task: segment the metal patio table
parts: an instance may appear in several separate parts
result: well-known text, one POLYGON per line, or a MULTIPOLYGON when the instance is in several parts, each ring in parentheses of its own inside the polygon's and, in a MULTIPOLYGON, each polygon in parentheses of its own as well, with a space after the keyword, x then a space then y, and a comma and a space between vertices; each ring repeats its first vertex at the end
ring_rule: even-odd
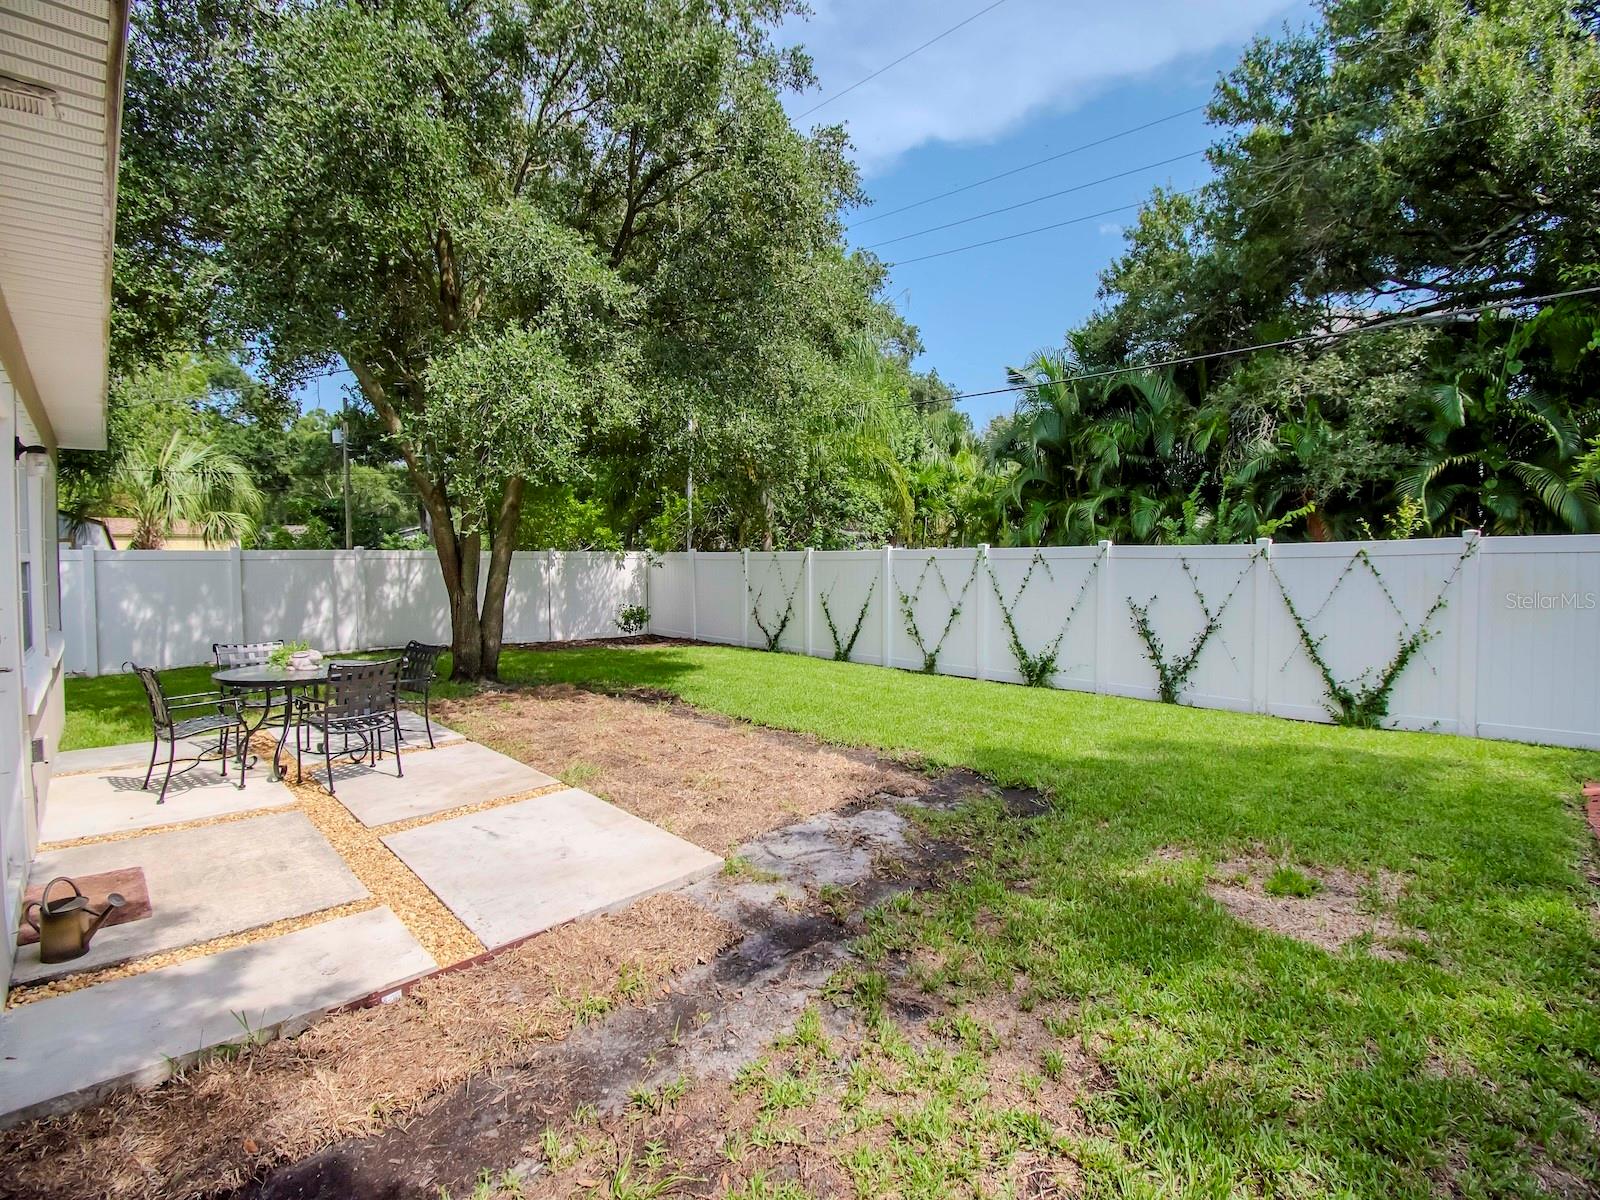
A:
POLYGON ((211 677, 222 689, 265 693, 265 700, 261 707, 261 718, 252 726, 248 726, 243 739, 243 747, 248 748, 250 738, 267 724, 271 718, 273 693, 283 692, 283 717, 272 759, 272 780, 282 779, 285 773, 281 765, 281 753, 286 742, 293 711, 295 694, 327 682, 329 676, 328 665, 325 660, 320 666, 298 670, 264 664, 230 668, 213 672, 211 677))

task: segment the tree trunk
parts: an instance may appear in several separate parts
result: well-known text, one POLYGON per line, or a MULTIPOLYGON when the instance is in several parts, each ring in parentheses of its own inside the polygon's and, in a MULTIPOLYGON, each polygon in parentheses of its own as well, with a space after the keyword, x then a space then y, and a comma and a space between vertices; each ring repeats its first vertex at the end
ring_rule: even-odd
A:
POLYGON ((524 481, 518 478, 509 483, 503 496, 493 533, 488 573, 485 582, 480 633, 480 664, 481 678, 498 679, 498 664, 502 646, 505 600, 522 505, 524 481))
POLYGON ((451 626, 452 680, 469 682, 497 678, 504 626, 504 607, 525 488, 524 480, 512 479, 502 496, 491 535, 490 564, 483 588, 481 607, 479 589, 482 539, 479 533, 459 534, 445 485, 424 471, 424 461, 404 433, 401 420, 377 374, 351 355, 345 356, 364 394, 398 444, 410 478, 429 517, 433 541, 449 603, 451 626))

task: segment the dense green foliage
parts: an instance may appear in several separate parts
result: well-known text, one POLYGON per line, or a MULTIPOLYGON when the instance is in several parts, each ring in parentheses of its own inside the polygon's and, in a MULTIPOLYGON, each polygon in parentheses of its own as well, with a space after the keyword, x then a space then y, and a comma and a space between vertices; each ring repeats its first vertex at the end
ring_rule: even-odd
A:
POLYGON ((1209 151, 1216 178, 1191 194, 1158 191, 1142 209, 1121 257, 1102 274, 1103 308, 1052 351, 1012 373, 1023 390, 1014 416, 994 431, 989 445, 1009 510, 996 539, 1023 542, 1242 540, 1264 533, 1315 538, 1454 533, 1475 526, 1495 533, 1600 532, 1600 307, 1592 297, 1521 303, 1600 282, 1600 233, 1591 213, 1600 180, 1600 23, 1591 6, 1555 0, 1464 6, 1445 0, 1325 0, 1312 28, 1255 43, 1218 86, 1209 115, 1222 132, 1209 151), (1292 346, 1116 375, 1105 372, 1284 339, 1305 339, 1292 346))
POLYGON ((119 365, 130 374, 189 343, 247 352, 263 375, 285 390, 317 371, 347 365, 382 434, 382 452, 402 466, 423 510, 449 591, 458 674, 494 672, 510 550, 539 533, 599 544, 667 541, 676 531, 666 496, 683 494, 694 471, 714 538, 769 542, 828 538, 862 512, 885 534, 910 512, 882 434, 888 377, 908 376, 910 332, 875 299, 880 268, 842 250, 839 210, 859 197, 840 129, 797 132, 782 113, 779 92, 812 84, 804 54, 775 46, 769 32, 792 8, 786 0, 742 0, 729 4, 622 0, 456 5, 430 0, 254 5, 178 1, 140 6, 130 40, 126 253, 119 265, 119 365))

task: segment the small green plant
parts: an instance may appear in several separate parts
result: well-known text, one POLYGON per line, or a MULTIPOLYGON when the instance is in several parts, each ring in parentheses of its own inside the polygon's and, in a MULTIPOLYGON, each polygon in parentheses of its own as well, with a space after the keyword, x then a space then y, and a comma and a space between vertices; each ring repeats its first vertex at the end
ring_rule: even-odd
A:
POLYGON ((1287 897, 1308 898, 1318 893, 1322 885, 1317 881, 1294 867, 1287 865, 1281 865, 1273 871, 1262 887, 1266 894, 1277 897, 1287 897))
POLYGON ((901 614, 905 629, 922 656, 922 673, 936 674, 938 659, 944 644, 961 613, 965 598, 977 576, 982 560, 975 554, 970 572, 957 595, 952 595, 937 558, 930 553, 911 593, 897 589, 901 614), (929 646, 916 620, 916 608, 931 570, 949 606, 945 622, 937 639, 929 646))
POLYGON ((1055 637, 1036 653, 1029 653, 1014 620, 1015 611, 1032 578, 1036 567, 1043 566, 1047 578, 1054 579, 1049 565, 1040 552, 1035 552, 1014 595, 1008 604, 992 567, 984 560, 1007 634, 1009 646, 1026 686, 1049 686, 1057 672, 1060 648, 1099 568, 1099 558, 1095 560, 1085 577, 1078 593, 1055 637))
POLYGON ((776 883, 782 877, 776 872, 758 867, 745 856, 731 855, 724 862, 722 873, 725 878, 745 880, 754 883, 776 883))
POLYGON ((1164 645, 1155 631, 1149 615, 1154 598, 1142 605, 1128 597, 1134 628, 1145 644, 1147 656, 1157 671, 1159 697, 1163 703, 1178 704, 1208 642, 1221 627, 1223 617, 1243 581, 1249 574, 1257 554, 1253 554, 1221 603, 1214 610, 1202 590, 1187 558, 1180 558, 1180 563, 1206 619, 1205 623, 1182 655, 1169 659, 1164 645))
MULTIPOLYGON (((762 614, 763 589, 754 593, 751 605, 751 615, 765 640, 765 649, 770 652, 778 652, 782 638, 793 618, 795 597, 803 580, 804 570, 798 572, 793 585, 788 587, 784 596, 785 608, 773 619, 762 614)), ((780 588, 785 586, 781 561, 775 553, 772 557, 773 567, 777 574, 780 588)), ((746 583, 747 596, 750 595, 748 579, 746 583)))
POLYGON ((1042 1056, 1042 1069, 1045 1077, 1054 1082, 1060 1081, 1065 1071, 1065 1060, 1063 1054, 1057 1048, 1046 1048, 1042 1056))
POLYGON ((1303 617, 1274 567, 1272 573, 1305 652, 1322 677, 1326 693, 1325 706, 1334 723, 1355 728, 1379 728, 1387 717, 1392 693, 1408 664, 1436 634, 1431 628, 1432 620, 1447 606, 1447 595, 1467 559, 1476 551, 1476 541, 1466 547, 1417 627, 1412 630, 1393 594, 1364 547, 1357 550, 1333 584, 1321 607, 1308 618, 1303 617), (1326 636, 1314 636, 1310 625, 1328 606, 1353 571, 1363 566, 1370 574, 1403 626, 1394 656, 1381 668, 1365 670, 1353 680, 1340 681, 1321 650, 1326 636))
POLYGON ((272 650, 268 657, 269 666, 279 669, 288 668, 292 655, 310 649, 308 643, 301 641, 290 641, 272 650))
POLYGON ((581 760, 574 760, 565 767, 559 774, 561 781, 572 787, 578 787, 600 774, 601 770, 598 766, 581 760))
POLYGON ((865 598, 859 610, 848 638, 842 638, 830 607, 830 593, 825 593, 820 596, 820 606, 834 646, 832 658, 836 661, 849 661, 854 647, 858 640, 876 587, 877 580, 875 576, 870 584, 865 598))
POLYGON ((624 636, 634 636, 648 631, 651 614, 649 608, 643 605, 629 605, 620 609, 614 619, 618 629, 624 636))

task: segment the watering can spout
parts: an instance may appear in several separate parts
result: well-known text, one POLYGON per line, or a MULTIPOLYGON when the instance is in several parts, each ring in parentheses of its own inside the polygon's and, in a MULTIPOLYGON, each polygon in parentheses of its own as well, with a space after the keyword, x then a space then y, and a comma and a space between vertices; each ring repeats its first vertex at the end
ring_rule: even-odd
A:
POLYGON ((105 907, 97 913, 88 910, 93 919, 83 931, 83 946, 86 951, 91 940, 104 921, 115 911, 123 907, 126 903, 125 898, 120 894, 115 892, 107 894, 105 907))

